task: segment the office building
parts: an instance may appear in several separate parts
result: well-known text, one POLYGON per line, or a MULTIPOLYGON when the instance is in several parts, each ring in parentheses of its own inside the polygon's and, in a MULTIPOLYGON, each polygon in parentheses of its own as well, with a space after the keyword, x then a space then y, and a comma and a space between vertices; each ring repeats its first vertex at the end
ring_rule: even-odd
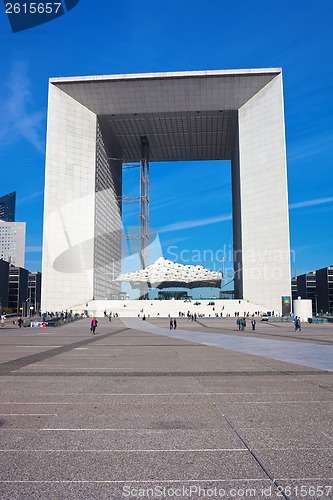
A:
POLYGON ((316 275, 316 270, 308 273, 301 275, 297 277, 297 294, 303 299, 312 299, 312 312, 315 316, 317 312, 317 306, 316 275))
POLYGON ((29 302, 28 300, 30 312, 38 313, 40 309, 41 299, 41 276, 42 276, 40 272, 29 272, 28 281, 28 294, 29 302))
POLYGON ((13 192, 1 197, 0 198, 0 220, 7 222, 14 222, 15 220, 16 195, 16 192, 13 192))
POLYGON ((23 268, 19 267, 9 266, 9 283, 8 306, 14 314, 22 314, 25 316, 29 313, 28 296, 28 279, 29 271, 23 268))
POLYGON ((292 301, 297 299, 298 298, 297 281, 297 277, 293 277, 295 278, 291 278, 291 293, 292 301))
POLYGON ((8 306, 8 294, 9 272, 9 264, 8 262, 1 259, 0 260, 0 312, 1 314, 3 308, 7 308, 8 306))
POLYGON ((0 258, 10 263, 11 265, 24 268, 25 260, 25 249, 26 227, 26 222, 6 222, 0 220, 0 258))
POLYGON ((333 266, 330 266, 317 270, 316 275, 317 302, 318 313, 325 313, 327 312, 331 314, 333 313, 333 266))

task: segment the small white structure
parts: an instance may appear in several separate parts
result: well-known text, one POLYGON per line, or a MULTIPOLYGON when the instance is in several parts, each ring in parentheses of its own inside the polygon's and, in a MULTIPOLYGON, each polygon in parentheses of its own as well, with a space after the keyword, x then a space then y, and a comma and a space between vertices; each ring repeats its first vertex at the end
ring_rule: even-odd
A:
POLYGON ((303 322, 308 322, 308 318, 312 318, 312 301, 309 299, 301 299, 299 298, 298 300, 294 300, 293 303, 293 307, 294 317, 296 316, 300 317, 302 323, 303 322))

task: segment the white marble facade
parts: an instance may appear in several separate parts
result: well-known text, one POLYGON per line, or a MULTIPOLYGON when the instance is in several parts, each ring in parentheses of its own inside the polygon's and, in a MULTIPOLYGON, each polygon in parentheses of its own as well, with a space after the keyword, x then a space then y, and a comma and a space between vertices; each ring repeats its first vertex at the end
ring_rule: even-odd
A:
POLYGON ((94 277, 93 264, 93 251, 95 216, 95 176, 96 142, 96 115, 50 83, 49 96, 44 211, 42 283, 42 310, 57 311, 73 307, 93 297, 93 281, 94 277))
POLYGON ((140 135, 148 138, 151 161, 230 159, 232 163, 233 216, 235 260, 235 288, 238 298, 261 304, 270 310, 281 311, 281 296, 290 296, 290 256, 282 75, 280 68, 255 69, 60 78, 50 79, 49 95, 45 191, 42 304, 43 310, 74 309, 76 305, 107 298, 118 291, 111 280, 120 273, 121 249, 121 161, 139 161, 140 155, 140 135))
POLYGON ((233 229, 241 232, 241 245, 233 250, 240 253, 242 260, 239 275, 242 285, 242 296, 251 302, 259 302, 276 311, 281 311, 281 296, 290 296, 290 252, 287 183, 284 125, 284 113, 282 93, 282 76, 278 75, 239 110, 239 138, 238 142, 239 154, 239 183, 240 201, 238 205, 241 212, 240 224, 233 229))

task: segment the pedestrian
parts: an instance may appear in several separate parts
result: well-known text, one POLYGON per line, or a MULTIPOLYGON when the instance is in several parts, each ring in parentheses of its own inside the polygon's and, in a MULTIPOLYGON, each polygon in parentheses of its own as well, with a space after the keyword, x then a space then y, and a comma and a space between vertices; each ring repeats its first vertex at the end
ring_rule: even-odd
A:
POLYGON ((302 330, 301 327, 301 320, 299 316, 298 319, 298 329, 301 333, 302 330))
POLYGON ((173 327, 175 331, 177 327, 177 322, 175 318, 174 320, 173 323, 173 327))
POLYGON ((98 324, 98 322, 96 318, 97 317, 94 317, 91 322, 91 327, 90 329, 93 334, 95 334, 95 331, 98 324))
POLYGON ((298 329, 299 325, 299 321, 297 316, 296 315, 293 321, 294 321, 295 333, 298 329))
POLYGON ((255 331, 256 327, 256 321, 254 318, 251 320, 252 330, 255 331))
POLYGON ((1 315, 1 321, 0 319, 1 323, 1 327, 4 328, 5 324, 5 316, 3 315, 1 315))
POLYGON ((241 330, 241 320, 238 318, 236 322, 238 327, 238 330, 241 330))
POLYGON ((20 317, 18 320, 18 324, 19 328, 21 328, 23 323, 23 319, 20 317))
POLYGON ((173 318, 170 318, 170 330, 172 330, 174 325, 173 318))
POLYGON ((112 322, 112 313, 110 312, 108 316, 109 322, 112 322))

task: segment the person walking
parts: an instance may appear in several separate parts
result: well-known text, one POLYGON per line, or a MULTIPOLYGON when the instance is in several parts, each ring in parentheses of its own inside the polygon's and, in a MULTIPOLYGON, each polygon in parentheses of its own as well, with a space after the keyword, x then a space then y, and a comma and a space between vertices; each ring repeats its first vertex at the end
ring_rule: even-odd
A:
POLYGON ((19 328, 21 328, 23 323, 23 319, 20 317, 18 320, 18 324, 19 328))
POLYGON ((94 335, 95 333, 95 331, 97 327, 98 323, 97 319, 95 318, 97 317, 94 317, 91 322, 91 330, 94 335))
POLYGON ((170 330, 172 330, 174 325, 173 318, 170 318, 170 330))
POLYGON ((251 320, 252 330, 255 331, 256 327, 256 321, 254 318, 251 320))
POLYGON ((177 322, 175 318, 174 320, 173 323, 173 327, 175 331, 177 327, 177 322))
POLYGON ((296 315, 293 321, 294 321, 295 332, 298 330, 299 326, 299 321, 297 316, 296 315))
POLYGON ((4 328, 5 324, 5 316, 3 315, 1 315, 1 327, 4 328))

